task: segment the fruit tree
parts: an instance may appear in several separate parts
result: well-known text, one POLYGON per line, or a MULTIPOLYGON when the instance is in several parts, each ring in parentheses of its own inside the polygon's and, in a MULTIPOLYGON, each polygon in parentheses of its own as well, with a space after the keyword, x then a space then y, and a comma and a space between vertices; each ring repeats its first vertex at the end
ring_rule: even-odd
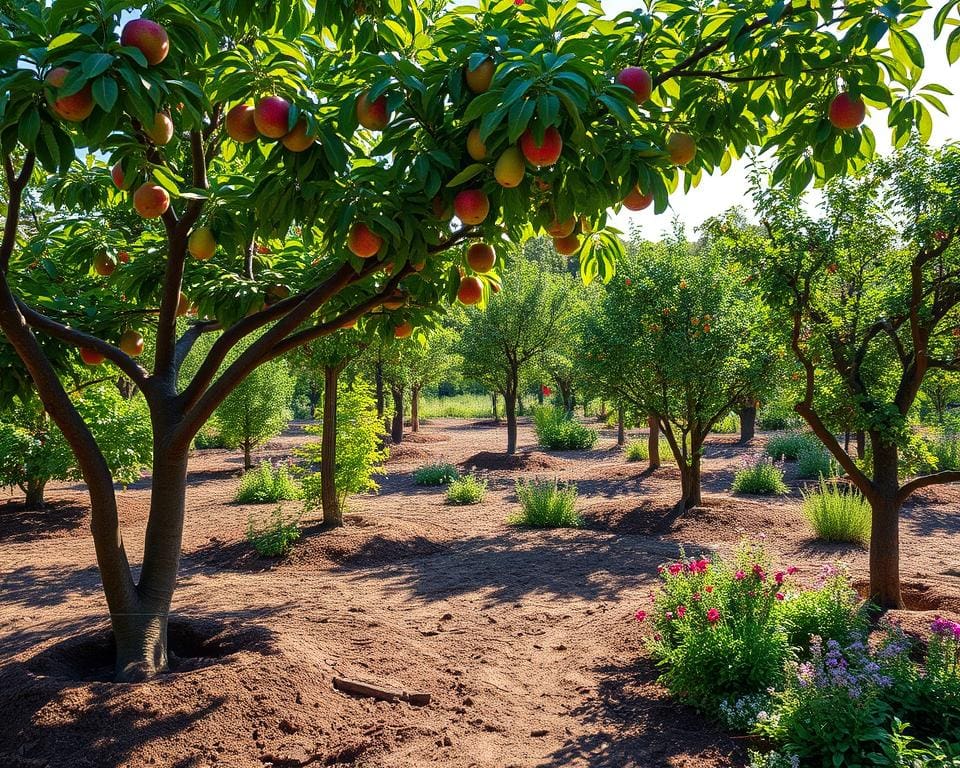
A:
MULTIPOLYGON (((767 147, 779 160, 774 176, 794 188, 863 164, 874 144, 868 128, 853 127, 848 108, 832 124, 828 104, 842 91, 850 104, 890 109, 901 132, 929 119, 913 88, 923 52, 909 31, 924 7, 882 4, 877 0, 816 4, 719 2, 708 5, 681 0, 604 19, 599 2, 485 0, 466 6, 423 0, 333 0, 321 3, 154 2, 142 13, 126 2, 24 1, 0 5, 0 147, 3 154, 5 219, 0 251, 0 324, 5 364, 28 374, 46 409, 71 445, 90 493, 96 553, 116 641, 118 679, 148 676, 167 666, 166 623, 178 569, 188 448, 193 436, 230 392, 258 366, 356 320, 384 335, 411 336, 433 308, 459 292, 464 243, 472 238, 520 237, 529 225, 552 227, 581 214, 562 246, 580 249, 586 271, 609 277, 613 258, 600 244, 607 211, 636 189, 664 211, 670 191, 729 165, 750 146, 767 147), (120 532, 112 477, 97 443, 56 374, 79 356, 87 364, 116 368, 143 392, 153 426, 152 499, 141 571, 135 582, 120 532), (38 240, 23 207, 40 194, 62 224, 84 228, 85 239, 38 240), (177 370, 198 336, 220 334, 187 385, 178 388, 177 370), (148 368, 120 338, 132 324, 155 333, 156 355, 148 368), (409 298, 400 309, 369 316, 399 289, 409 298), (224 368, 230 349, 255 332, 257 338, 224 368)), ((5 396, 26 377, 3 375, 5 396)), ((485 297, 493 282, 478 276, 485 297)))

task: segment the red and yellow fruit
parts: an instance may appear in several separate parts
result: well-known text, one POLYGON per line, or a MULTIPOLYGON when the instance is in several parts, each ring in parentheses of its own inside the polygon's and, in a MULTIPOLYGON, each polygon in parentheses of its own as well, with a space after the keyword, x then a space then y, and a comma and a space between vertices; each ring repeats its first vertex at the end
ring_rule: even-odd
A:
POLYGON ((526 171, 526 162, 520 149, 515 146, 510 146, 499 156, 494 168, 494 175, 498 183, 505 188, 515 188, 522 182, 526 171))
POLYGON ((127 185, 124 173, 120 163, 116 163, 111 169, 111 177, 115 186, 121 190, 126 190, 127 185))
POLYGON ((300 117, 295 124, 293 129, 280 140, 286 149, 297 153, 302 152, 310 148, 314 144, 315 138, 308 134, 308 127, 305 118, 300 117))
POLYGON ((214 254, 217 247, 217 243, 211 230, 208 227, 202 226, 193 230, 188 239, 188 250, 193 257, 199 260, 209 260, 214 254))
POLYGON ((258 131, 255 119, 255 108, 248 104, 238 104, 229 110, 225 119, 225 128, 228 135, 235 141, 239 143, 248 143, 254 141, 258 136, 258 131))
POLYGON ((412 335, 414 328, 410 321, 405 321, 395 327, 394 332, 395 338, 401 339, 410 337, 412 335))
POLYGON ((536 167, 550 166, 557 162, 562 152, 563 142, 561 135, 555 127, 551 126, 546 129, 542 141, 538 141, 530 129, 524 132, 520 139, 520 147, 527 160, 536 167))
POLYGON ((273 95, 259 99, 254 109, 254 122, 259 133, 268 138, 279 139, 288 133, 291 106, 289 102, 281 97, 273 95))
POLYGON ((574 231, 576 227, 577 221, 576 217, 572 216, 567 219, 562 221, 555 219, 546 226, 546 230, 549 235, 555 238, 564 238, 570 236, 574 231))
POLYGON ((643 193, 636 184, 634 187, 623 200, 623 206, 632 211, 640 211, 649 207, 654 202, 654 195, 651 193, 643 193))
POLYGON ((864 122, 866 111, 865 103, 862 98, 854 96, 848 92, 840 92, 831 100, 828 110, 828 118, 835 127, 841 130, 853 130, 864 122))
POLYGON ((697 150, 695 139, 688 134, 680 133, 675 133, 670 136, 667 143, 667 151, 672 163, 677 166, 684 166, 688 164, 695 158, 697 150))
POLYGON ((480 225, 487 217, 490 210, 489 197, 480 189, 469 189, 459 192, 454 199, 454 210, 456 215, 465 225, 480 225))
POLYGON ((145 218, 156 218, 163 215, 170 206, 170 197, 168 192, 159 185, 149 182, 138 187, 133 196, 133 205, 138 214, 145 218))
MULTIPOLYGON (((51 105, 54 112, 61 118, 69 122, 80 122, 89 117, 94 108, 94 103, 91 84, 88 82, 79 92, 70 95, 55 98, 51 105)), ((58 90, 63 84, 70 73, 69 69, 65 67, 57 67, 49 72, 45 79, 46 84, 58 90)))
POLYGON ((573 234, 562 237, 555 237, 553 242, 558 253, 562 255, 569 256, 576 254, 580 249, 580 241, 578 236, 573 234))
POLYGON ((458 291, 458 300, 465 305, 475 305, 481 301, 483 294, 483 284, 481 280, 474 276, 469 276, 461 279, 460 285, 458 291))
POLYGON ((136 357, 141 355, 144 350, 144 338, 140 333, 132 329, 128 329, 121 335, 118 346, 126 354, 131 357, 136 357))
POLYGON ((162 146, 168 144, 172 139, 174 132, 174 125, 172 120, 167 113, 156 113, 153 125, 149 126, 144 126, 143 130, 145 134, 155 145, 162 146))
POLYGON ((89 366, 96 366, 102 364, 105 360, 105 356, 94 350, 87 348, 80 348, 79 353, 83 363, 89 366))
POLYGON ((481 137, 479 128, 473 127, 468 134, 466 143, 467 151, 471 158, 477 161, 483 161, 487 156, 487 149, 485 143, 481 137))
POLYGON ((122 30, 120 39, 121 45, 133 47, 139 49, 150 65, 157 65, 165 59, 169 52, 169 40, 167 32, 163 26, 153 21, 141 18, 128 22, 122 30))
POLYGON ((383 239, 375 233, 365 224, 361 222, 357 222, 352 227, 348 236, 348 247, 354 254, 360 258, 369 258, 376 255, 379 251, 383 244, 383 239))
POLYGON ((100 251, 95 256, 93 262, 93 269, 98 275, 106 277, 112 275, 116 268, 117 264, 116 260, 105 251, 100 251))
POLYGON ((493 267, 496 261, 496 256, 494 248, 488 244, 484 243, 473 243, 467 251, 467 262, 471 269, 479 273, 485 273, 490 271, 493 267))
POLYGON ((383 131, 389 123, 388 109, 386 96, 382 95, 371 101, 369 97, 369 92, 365 92, 358 97, 356 104, 356 112, 359 124, 370 131, 383 131))
POLYGON ((634 94, 634 100, 638 105, 643 103, 648 100, 652 92, 653 85, 651 77, 647 71, 640 67, 631 66, 626 68, 619 73, 616 78, 616 82, 629 88, 634 94))
POLYGON ((495 72, 495 63, 491 58, 487 58, 472 70, 468 67, 465 68, 465 77, 468 88, 475 94, 480 94, 485 92, 490 89, 495 72))

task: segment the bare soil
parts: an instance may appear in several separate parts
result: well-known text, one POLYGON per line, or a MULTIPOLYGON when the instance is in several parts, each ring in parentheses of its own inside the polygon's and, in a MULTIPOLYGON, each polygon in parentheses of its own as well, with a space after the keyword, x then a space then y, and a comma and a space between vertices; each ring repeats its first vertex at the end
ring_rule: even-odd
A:
MULTIPOLYGON (((174 669, 151 683, 121 686, 110 682, 111 651, 82 484, 51 487, 47 511, 27 513, 15 496, 0 505, 0 767, 69 768, 331 766, 507 768, 744 766, 747 745, 667 697, 642 649, 642 628, 631 619, 656 584, 656 567, 684 546, 688 552, 727 551, 742 537, 761 538, 784 565, 796 564, 812 583, 823 564, 844 561, 862 583, 868 562, 863 549, 816 543, 800 513, 798 484, 788 469, 791 493, 782 498, 733 497, 728 490, 740 456, 763 445, 764 435, 745 448, 732 436, 711 437, 704 466, 705 505, 681 516, 672 511, 680 485, 676 468, 666 465, 653 473, 623 460, 607 431, 595 450, 551 454, 537 449, 529 425, 520 426, 520 456, 505 458, 506 431, 490 424, 436 419, 392 453, 379 495, 353 499, 344 529, 330 531, 309 520, 293 555, 280 562, 259 559, 243 538, 248 518, 273 509, 231 503, 241 470, 241 457, 226 451, 198 451, 191 461, 181 573, 171 628, 174 669), (520 475, 577 482, 586 526, 579 530, 535 531, 510 528, 504 521, 516 505, 512 486, 520 475), (417 487, 411 473, 426 461, 444 460, 487 476, 491 491, 478 507, 447 506, 442 488, 417 487), (333 689, 333 676, 358 678, 433 696, 426 707, 353 697, 333 689)), ((920 612, 902 612, 906 625, 919 627, 937 614, 960 615, 960 487, 926 490, 904 510, 902 555, 907 597, 920 612)), ((131 559, 139 560, 148 505, 149 477, 119 494, 124 537, 131 559)), ((284 458, 305 438, 300 424, 262 450, 264 458, 284 458)))

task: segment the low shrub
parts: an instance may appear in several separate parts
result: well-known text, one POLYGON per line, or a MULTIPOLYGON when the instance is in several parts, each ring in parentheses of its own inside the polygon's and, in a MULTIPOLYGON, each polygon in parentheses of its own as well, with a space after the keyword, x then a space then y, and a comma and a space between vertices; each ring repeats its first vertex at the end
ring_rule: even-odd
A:
POLYGON ((830 565, 825 565, 819 579, 818 588, 787 593, 784 600, 778 604, 778 618, 787 633, 791 645, 805 655, 809 650, 812 637, 816 636, 824 640, 847 641, 852 635, 861 636, 867 631, 869 621, 865 604, 851 585, 847 571, 830 565))
POLYGON ((716 422, 711 430, 713 433, 722 434, 731 434, 740 432, 740 420, 736 413, 731 412, 716 422))
POLYGON ((808 432, 793 431, 771 436, 767 442, 764 449, 765 454, 776 460, 796 461, 805 450, 822 447, 822 445, 816 436, 808 432))
POLYGON ((195 449, 222 449, 228 447, 215 416, 212 416, 200 430, 195 437, 194 442, 195 449))
POLYGON ((289 553, 293 545, 300 538, 299 515, 288 517, 284 515, 282 507, 278 505, 270 517, 261 524, 257 523, 252 514, 248 519, 246 537, 260 556, 265 557, 282 557, 289 553))
POLYGON ((757 418, 758 427, 762 430, 770 431, 793 430, 801 425, 802 419, 795 411, 792 404, 784 402, 768 404, 760 409, 757 418))
POLYGON ((472 474, 468 474, 452 481, 447 489, 447 501, 453 504, 462 505, 479 503, 483 500, 487 487, 487 481, 483 480, 472 474))
POLYGON ((508 522, 514 525, 549 528, 560 527, 578 527, 582 525, 582 519, 576 510, 577 488, 573 483, 561 483, 557 480, 545 481, 535 479, 530 481, 517 480, 515 491, 521 506, 521 510, 509 518, 508 522))
POLYGON ((627 442, 624 448, 624 454, 626 461, 630 462, 641 461, 647 461, 649 457, 648 443, 646 439, 640 439, 627 442))
POLYGON ((414 474, 414 481, 416 485, 427 486, 432 486, 447 485, 459 479, 460 475, 458 470, 453 464, 446 462, 437 462, 421 466, 414 474))
POLYGON ((797 474, 799 478, 808 479, 830 478, 839 475, 839 465, 829 452, 823 445, 810 445, 802 448, 797 457, 797 474))
POLYGON ((871 512, 869 504, 859 492, 834 481, 821 480, 818 488, 811 491, 802 491, 802 511, 814 530, 817 539, 825 541, 851 543, 864 546, 869 542, 871 526, 871 512))
POLYGON ((741 461, 741 468, 736 472, 732 486, 734 492, 753 495, 781 495, 787 493, 789 489, 784 481, 782 465, 776 463, 768 456, 761 455, 753 456, 747 455, 741 461))
POLYGON ((561 409, 553 407, 545 406, 536 409, 533 414, 535 431, 540 446, 550 450, 581 450, 590 448, 595 444, 597 437, 597 432, 584 426, 577 421, 571 418, 561 409))
POLYGON ((274 503, 279 501, 300 499, 303 495, 302 489, 293 478, 287 465, 281 463, 275 467, 268 461, 263 461, 257 468, 247 471, 242 477, 235 498, 235 502, 248 504, 274 503))
POLYGON ((944 432, 933 439, 929 445, 930 453, 935 457, 938 470, 949 470, 953 471, 960 470, 960 434, 953 432, 944 432))

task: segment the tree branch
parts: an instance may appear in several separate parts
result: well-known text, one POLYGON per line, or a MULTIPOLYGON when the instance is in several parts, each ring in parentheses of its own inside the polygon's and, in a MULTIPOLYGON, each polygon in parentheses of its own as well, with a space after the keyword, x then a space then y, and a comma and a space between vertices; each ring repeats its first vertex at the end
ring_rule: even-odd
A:
POLYGON ((897 504, 899 505, 904 503, 912 493, 921 488, 933 485, 960 482, 960 471, 952 470, 948 470, 930 474, 915 478, 902 486, 897 493, 897 504))
POLYGON ((16 173, 9 155, 4 156, 4 168, 9 194, 7 215, 4 226, 2 242, 0 240, 0 272, 3 276, 7 274, 11 257, 16 244, 17 231, 19 224, 22 195, 32 173, 35 162, 35 154, 31 151, 26 156, 20 174, 16 173))

